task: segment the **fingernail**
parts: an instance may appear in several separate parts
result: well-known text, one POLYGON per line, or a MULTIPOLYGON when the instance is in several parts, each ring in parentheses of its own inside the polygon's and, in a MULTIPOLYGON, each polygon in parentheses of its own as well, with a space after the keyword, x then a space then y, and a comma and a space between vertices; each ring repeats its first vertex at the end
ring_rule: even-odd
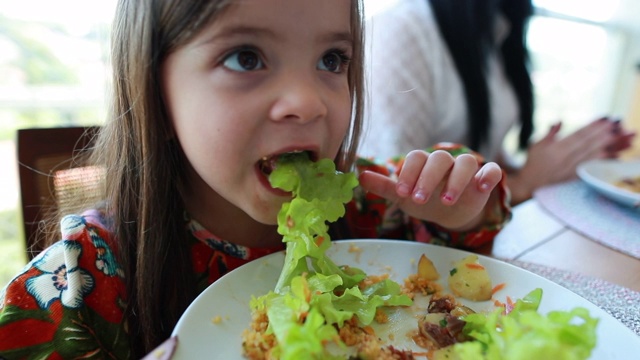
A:
POLYGON ((420 191, 415 192, 413 196, 414 200, 419 201, 417 202, 422 202, 426 201, 426 195, 423 191, 419 190, 420 191))
POLYGON ((397 187, 397 191, 398 195, 403 196, 407 196, 410 194, 410 190, 411 190, 406 184, 400 183, 397 187))
POLYGON ((450 203, 454 201, 454 195, 448 192, 447 192, 443 194, 442 197, 443 200, 450 203))
POLYGON ((480 190, 483 191, 488 191, 490 189, 490 185, 488 183, 484 182, 480 184, 480 190))

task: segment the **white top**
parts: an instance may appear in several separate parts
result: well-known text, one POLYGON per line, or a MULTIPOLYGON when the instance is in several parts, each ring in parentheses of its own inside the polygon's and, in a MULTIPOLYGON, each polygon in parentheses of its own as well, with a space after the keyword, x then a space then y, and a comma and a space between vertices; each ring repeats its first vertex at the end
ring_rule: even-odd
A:
MULTIPOLYGON (((437 23, 428 0, 400 0, 394 6, 376 14, 366 23, 366 56, 368 100, 365 109, 365 132, 360 149, 359 155, 381 158, 403 155, 414 149, 423 149, 440 142, 467 144, 467 111, 462 83, 458 75, 446 44, 440 35, 437 23)), ((518 122, 518 107, 515 95, 503 72, 498 54, 488 58, 488 79, 492 124, 490 131, 490 144, 479 150, 487 160, 495 161, 500 152, 504 138, 511 127, 518 122)), ((500 42, 508 30, 508 24, 504 20, 496 25, 500 42)))

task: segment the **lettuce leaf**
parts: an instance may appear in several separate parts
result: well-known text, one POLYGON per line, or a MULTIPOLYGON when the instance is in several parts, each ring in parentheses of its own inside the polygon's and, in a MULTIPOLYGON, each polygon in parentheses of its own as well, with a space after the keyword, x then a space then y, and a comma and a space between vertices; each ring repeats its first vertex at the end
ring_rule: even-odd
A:
POLYGON ((357 285, 367 276, 361 269, 337 266, 325 253, 331 245, 328 223, 336 221, 345 214, 344 204, 353 198, 353 190, 358 184, 355 174, 337 172, 334 162, 328 159, 312 162, 305 153, 281 157, 269 178, 271 185, 292 193, 293 199, 283 205, 278 215, 278 230, 286 244, 286 252, 284 266, 274 290, 263 296, 252 299, 250 306, 255 310, 265 311, 269 320, 267 331, 274 334, 278 344, 270 354, 276 359, 339 359, 345 357, 331 354, 324 345, 332 341, 340 348, 344 348, 334 325, 341 326, 355 315, 364 326, 372 322, 379 306, 409 306, 413 301, 406 295, 401 293, 400 285, 388 279, 361 289, 357 285))
POLYGON ((289 155, 279 160, 276 167, 268 178, 272 186, 292 193, 293 197, 292 201, 283 205, 278 215, 278 230, 286 244, 285 264, 276 286, 276 292, 284 291, 293 277, 310 272, 307 259, 311 260, 315 271, 326 275, 337 274, 342 278, 344 287, 352 287, 364 278, 364 273, 349 274, 341 269, 324 254, 331 244, 327 223, 336 221, 345 214, 344 204, 353 198, 353 189, 359 184, 355 174, 336 171, 334 162, 326 158, 316 162, 311 162, 305 152, 295 156, 289 155))
POLYGON ((512 360, 537 359, 577 360, 588 359, 596 345, 596 336, 595 331, 599 320, 591 317, 587 309, 579 307, 566 311, 552 311, 545 315, 540 314, 537 310, 542 297, 542 289, 537 288, 522 299, 517 301, 515 307, 509 312, 505 314, 504 308, 499 308, 488 314, 479 313, 467 315, 463 318, 467 323, 464 328, 464 333, 476 340, 456 344, 450 349, 446 350, 449 359, 454 360, 480 359, 495 360, 507 359, 512 360))

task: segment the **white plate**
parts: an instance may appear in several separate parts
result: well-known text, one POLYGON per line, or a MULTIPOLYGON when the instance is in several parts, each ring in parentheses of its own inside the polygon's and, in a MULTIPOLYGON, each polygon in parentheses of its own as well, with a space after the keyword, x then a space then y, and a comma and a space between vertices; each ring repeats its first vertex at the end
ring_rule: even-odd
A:
POLYGON ((640 193, 637 193, 617 187, 613 183, 625 177, 635 177, 640 176, 640 161, 601 160, 592 160, 580 164, 577 168, 577 174, 585 183, 601 194, 610 199, 624 205, 634 207, 640 207, 640 193))
MULTIPOLYGON (((178 345, 173 359, 211 359, 242 360, 241 333, 249 326, 250 320, 249 302, 252 295, 261 296, 274 288, 284 260, 283 252, 279 252, 251 262, 227 274, 207 288, 187 309, 175 327, 173 334, 178 336, 178 345), (213 321, 216 317, 221 321, 213 321)), ((507 263, 479 255, 481 262, 488 270, 494 284, 506 283, 506 287, 495 294, 493 298, 504 302, 508 295, 513 299, 522 297, 535 288, 543 288, 543 298, 540 309, 543 314, 551 310, 568 310, 578 305, 587 308, 592 316, 600 319, 597 331, 598 344, 591 358, 600 360, 621 359, 627 360, 636 357, 640 349, 640 338, 628 328, 604 311, 578 295, 542 277, 507 263)), ((405 241, 381 240, 335 241, 327 253, 338 265, 347 264, 358 267, 370 275, 389 273, 392 279, 401 283, 408 275, 416 272, 418 259, 423 252, 433 261, 442 278, 446 279, 454 261, 460 260, 470 253, 445 247, 405 241), (358 252, 349 251, 353 244, 362 250, 358 252)), ((409 329, 416 329, 417 323, 410 310, 398 309, 390 315, 390 322, 375 330, 381 339, 387 339, 390 332, 395 334, 394 345, 403 348, 413 345, 405 335, 409 329)), ((492 301, 467 303, 476 311, 494 309, 492 301)), ((416 303, 413 307, 425 309, 423 304, 416 303)))

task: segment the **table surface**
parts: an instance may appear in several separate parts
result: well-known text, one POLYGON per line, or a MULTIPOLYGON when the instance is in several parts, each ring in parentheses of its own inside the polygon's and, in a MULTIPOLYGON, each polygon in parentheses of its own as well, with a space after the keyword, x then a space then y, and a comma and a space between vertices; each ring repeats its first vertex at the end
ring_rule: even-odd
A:
POLYGON ((480 249, 480 253, 501 259, 523 261, 592 276, 640 292, 640 260, 602 245, 573 230, 545 210, 535 199, 531 199, 513 208, 513 218, 498 235, 491 246, 480 249))

